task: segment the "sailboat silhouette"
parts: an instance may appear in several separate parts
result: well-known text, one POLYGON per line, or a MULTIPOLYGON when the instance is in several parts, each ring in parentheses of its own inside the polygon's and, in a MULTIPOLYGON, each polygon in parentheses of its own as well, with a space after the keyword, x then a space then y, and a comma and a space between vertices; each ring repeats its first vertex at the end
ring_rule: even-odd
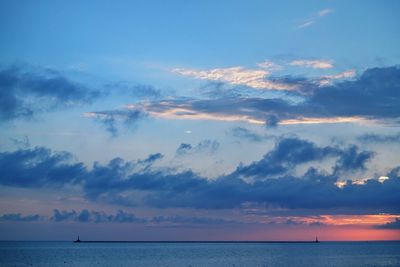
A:
POLYGON ((318 237, 316 235, 315 243, 319 243, 318 237))

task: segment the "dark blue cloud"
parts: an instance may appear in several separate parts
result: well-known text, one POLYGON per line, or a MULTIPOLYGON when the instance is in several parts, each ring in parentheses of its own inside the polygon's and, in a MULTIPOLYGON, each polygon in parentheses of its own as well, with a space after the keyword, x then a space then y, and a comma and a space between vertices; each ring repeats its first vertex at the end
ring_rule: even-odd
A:
POLYGON ((266 127, 276 127, 278 125, 279 121, 280 120, 278 116, 274 114, 270 114, 267 116, 266 123, 266 127))
POLYGON ((210 153, 210 154, 214 153, 218 150, 220 145, 218 141, 214 140, 207 139, 200 141, 197 145, 193 146, 190 144, 185 143, 181 143, 179 147, 177 148, 176 153, 178 155, 183 155, 193 153, 210 153))
POLYGON ((400 69, 397 65, 393 67, 379 68, 374 68, 366 70, 359 78, 353 81, 346 81, 316 90, 306 104, 312 106, 329 116, 361 116, 369 118, 396 118, 400 117, 400 105, 398 105, 400 98, 400 69))
POLYGON ((53 217, 51 217, 51 220, 56 222, 60 222, 74 220, 77 218, 77 212, 73 210, 71 211, 60 211, 57 209, 55 209, 54 212, 53 217))
POLYGON ((386 224, 379 225, 374 228, 383 229, 400 229, 400 219, 396 218, 394 221, 386 223, 386 224))
MULTIPOLYGON (((108 175, 106 182, 95 178, 85 185, 85 189, 91 199, 97 199, 101 196, 107 195, 109 200, 113 200, 117 203, 122 200, 124 205, 130 201, 127 197, 121 198, 120 192, 129 195, 129 190, 140 190, 148 193, 142 201, 151 206, 162 207, 186 207, 212 209, 240 207, 245 202, 267 203, 293 209, 332 209, 329 213, 339 209, 366 209, 399 211, 395 204, 399 199, 393 191, 399 190, 400 183, 396 177, 397 173, 393 172, 392 178, 382 184, 373 179, 369 180, 363 185, 348 183, 341 189, 335 184, 340 177, 336 175, 339 167, 351 153, 355 153, 356 157, 364 152, 353 148, 341 149, 334 147, 319 147, 308 141, 292 138, 281 140, 271 152, 267 153, 261 161, 253 163, 247 166, 241 166, 235 171, 228 175, 211 180, 206 179, 190 171, 177 173, 172 170, 148 170, 144 173, 124 174, 122 179, 117 175, 108 175), (320 173, 312 167, 303 177, 294 177, 286 174, 296 165, 325 158, 337 156, 338 160, 333 174, 320 173), (240 177, 258 177, 253 183, 248 183, 240 177), (380 199, 375 202, 369 199, 380 199), (381 197, 382 193, 386 197, 381 197)), ((362 160, 344 164, 344 169, 360 168, 362 160)), ((99 166, 99 169, 112 170, 107 166, 99 166)))
POLYGON ((79 212, 75 211, 76 210, 66 211, 67 210, 59 211, 58 209, 54 209, 52 217, 48 218, 49 221, 60 222, 79 222, 86 223, 90 222, 99 223, 109 222, 120 223, 142 223, 146 222, 146 219, 137 217, 134 213, 128 213, 120 210, 115 214, 108 214, 104 212, 100 211, 91 211, 84 209, 79 212))
POLYGON ((83 163, 71 163, 72 155, 66 152, 52 152, 48 149, 40 147, 36 147, 32 149, 23 149, 12 152, 0 152, 0 184, 8 186, 27 187, 62 186, 66 184, 76 184, 81 182, 81 178, 87 173, 83 163))
POLYGON ((368 133, 370 134, 365 134, 359 137, 358 138, 359 141, 363 143, 387 143, 392 142, 396 143, 400 142, 400 133, 395 134, 391 135, 383 135, 368 133))
POLYGON ((205 217, 196 217, 188 216, 190 217, 176 215, 172 216, 164 216, 162 215, 145 218, 146 217, 139 217, 132 213, 120 210, 113 214, 102 211, 96 211, 84 209, 80 211, 70 210, 63 210, 53 209, 53 216, 48 216, 36 214, 32 215, 21 215, 20 213, 4 214, 0 216, 0 222, 51 222, 60 223, 67 222, 90 223, 125 223, 144 224, 146 223, 153 226, 159 225, 168 226, 182 226, 201 225, 244 224, 238 221, 228 220, 219 218, 205 217))
POLYGON ((353 145, 348 148, 340 152, 340 157, 335 167, 335 171, 349 171, 364 170, 366 169, 365 164, 370 160, 371 160, 375 153, 371 151, 359 151, 358 147, 354 145, 353 145))
POLYGON ((19 118, 31 118, 37 113, 68 108, 92 102, 102 95, 99 90, 93 90, 66 78, 56 72, 49 70, 41 73, 38 71, 28 71, 21 67, 12 67, 0 70, 0 121, 7 121, 19 118))
POLYGON ((318 90, 319 87, 317 82, 315 80, 300 76, 295 76, 287 75, 285 76, 276 77, 272 77, 268 80, 271 80, 273 82, 283 84, 295 86, 296 90, 295 92, 288 92, 286 93, 298 95, 296 94, 305 95, 311 95, 314 90, 318 90))
POLYGON ((16 213, 12 214, 5 214, 1 216, 0 217, 0 222, 5 222, 9 221, 14 222, 35 222, 43 220, 44 217, 39 215, 40 214, 28 215, 24 216, 19 213, 16 213))
MULTIPOLYGON (((247 203, 265 204, 289 209, 324 210, 328 213, 353 210, 358 213, 364 211, 375 213, 386 212, 399 213, 400 193, 400 167, 393 169, 386 175, 390 178, 381 183, 376 179, 368 179, 362 184, 356 184, 348 181, 341 188, 336 185, 343 173, 364 168, 372 153, 353 146, 343 148, 328 146, 321 147, 309 141, 295 138, 282 138, 276 144, 274 148, 259 161, 239 166, 232 173, 211 179, 205 178, 191 171, 179 171, 173 168, 157 168, 151 165, 156 160, 161 158, 160 154, 150 155, 147 159, 135 161, 125 161, 118 157, 105 164, 95 163, 91 169, 85 168, 82 163, 71 163, 69 153, 55 153, 43 148, 0 153, 0 184, 17 187, 59 187, 72 184, 80 186, 86 198, 93 201, 101 201, 127 206, 142 205, 162 208, 179 207, 183 208, 220 209, 237 208, 247 203), (331 174, 311 168, 302 176, 294 176, 291 170, 299 165, 334 157, 336 161, 331 174), (255 178, 249 182, 248 178, 255 178)), ((91 213, 56 212, 53 220, 64 220, 70 217, 83 221, 88 219, 95 220, 91 213)))
POLYGON ((183 143, 182 142, 178 148, 177 147, 176 154, 181 155, 185 154, 192 150, 192 148, 193 148, 191 144, 183 143))
POLYGON ((247 129, 242 127, 234 127, 230 132, 231 135, 235 137, 240 139, 244 139, 248 140, 252 142, 261 142, 270 139, 274 138, 274 136, 258 134, 247 129))
POLYGON ((272 151, 268 153, 259 161, 254 162, 246 166, 240 166, 236 169, 235 174, 236 175, 247 177, 262 178, 267 178, 271 176, 284 174, 293 169, 297 165, 313 161, 321 161, 329 157, 337 156, 341 153, 340 149, 328 146, 320 148, 313 143, 309 141, 296 138, 284 138, 277 143, 272 151))
POLYGON ((141 119, 146 116, 144 113, 138 110, 128 109, 122 110, 111 110, 91 112, 87 113, 88 116, 94 118, 97 122, 101 123, 110 134, 114 137, 118 135, 120 126, 123 125, 126 127, 130 127, 135 126, 137 122, 141 119))
POLYGON ((149 155, 146 159, 142 160, 137 161, 142 164, 149 165, 153 164, 154 162, 163 158, 164 156, 160 153, 157 153, 149 155))

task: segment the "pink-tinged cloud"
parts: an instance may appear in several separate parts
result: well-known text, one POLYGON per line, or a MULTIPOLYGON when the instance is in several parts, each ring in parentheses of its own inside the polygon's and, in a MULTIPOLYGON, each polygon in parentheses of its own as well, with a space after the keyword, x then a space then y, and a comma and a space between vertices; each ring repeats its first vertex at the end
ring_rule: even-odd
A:
POLYGON ((289 62, 289 65, 294 66, 304 67, 308 68, 321 69, 326 69, 333 68, 333 62, 329 60, 321 60, 323 59, 317 60, 308 60, 303 59, 299 60, 296 60, 289 62))
POLYGON ((257 89, 287 90, 291 90, 295 89, 295 86, 288 84, 272 81, 266 78, 272 73, 266 69, 247 69, 239 66, 239 67, 222 68, 218 68, 206 70, 201 70, 180 68, 172 69, 172 72, 185 76, 191 77, 196 79, 214 81, 218 81, 225 82, 232 85, 242 85, 257 89))

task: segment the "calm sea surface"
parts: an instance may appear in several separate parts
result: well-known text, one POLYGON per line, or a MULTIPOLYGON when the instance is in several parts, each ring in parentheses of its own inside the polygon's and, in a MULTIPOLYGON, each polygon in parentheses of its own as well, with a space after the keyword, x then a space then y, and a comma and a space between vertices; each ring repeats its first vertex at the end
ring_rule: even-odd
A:
POLYGON ((318 244, 312 243, 85 243, 75 244, 71 242, 0 242, 0 266, 94 266, 98 267, 107 266, 172 266, 176 267, 183 266, 287 266, 294 267, 299 266, 303 267, 316 266, 349 266, 353 267, 380 266, 400 266, 400 242, 322 242, 318 244))

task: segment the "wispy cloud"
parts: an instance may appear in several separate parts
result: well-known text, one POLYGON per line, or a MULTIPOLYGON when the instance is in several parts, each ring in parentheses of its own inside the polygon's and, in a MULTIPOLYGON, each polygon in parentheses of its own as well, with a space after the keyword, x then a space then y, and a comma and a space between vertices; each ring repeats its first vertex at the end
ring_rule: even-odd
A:
POLYGON ((300 60, 294 60, 290 62, 289 61, 289 65, 294 66, 298 66, 310 68, 319 69, 329 69, 334 67, 333 62, 330 60, 307 60, 304 59, 300 60))
POLYGON ((179 156, 198 153, 203 153, 212 154, 216 152, 219 148, 220 144, 219 142, 215 140, 206 139, 201 141, 195 146, 190 145, 192 144, 185 143, 181 143, 177 150, 176 149, 176 154, 179 156))
POLYGON ((257 66, 261 68, 265 69, 272 72, 272 71, 276 71, 284 69, 283 68, 282 66, 273 62, 269 60, 265 60, 264 62, 257 63, 257 66))
POLYGON ((248 129, 241 127, 236 127, 232 129, 228 133, 233 136, 239 139, 243 140, 244 139, 253 142, 261 142, 267 140, 269 140, 275 138, 274 136, 270 135, 263 134, 259 134, 248 129))
POLYGON ((119 124, 123 124, 126 126, 130 126, 134 125, 137 121, 145 116, 143 113, 137 110, 129 109, 124 109, 122 110, 112 110, 100 111, 88 112, 84 113, 84 117, 92 118, 99 122, 105 126, 107 131, 114 137, 118 135, 119 131, 119 124))
POLYGON ((356 74, 355 70, 346 70, 346 71, 336 74, 323 76, 319 79, 319 83, 321 86, 330 85, 332 84, 333 80, 343 79, 350 78, 354 77, 356 74))
MULTIPOLYGON (((196 100, 171 100, 167 101, 167 100, 161 102, 152 102, 141 104, 136 104, 128 105, 128 109, 129 108, 133 110, 141 110, 145 113, 153 117, 165 119, 200 120, 229 121, 227 122, 244 122, 261 125, 265 124, 265 120, 260 119, 249 114, 228 114, 221 111, 210 112, 206 106, 204 111, 197 109, 191 105, 202 105, 202 101, 196 100)), ((204 104, 207 105, 211 104, 211 102, 205 100, 204 104)))
POLYGON ((392 135, 382 135, 370 133, 369 134, 365 134, 361 136, 358 137, 358 140, 363 143, 387 143, 391 142, 396 143, 400 143, 400 132, 392 135))
POLYGON ((323 117, 324 116, 315 117, 316 114, 309 114, 309 107, 297 106, 293 106, 283 103, 281 107, 276 106, 267 107, 270 105, 274 105, 273 101, 263 101, 259 99, 243 99, 241 100, 226 100, 225 105, 215 110, 212 106, 217 105, 221 101, 206 100, 182 101, 164 101, 160 103, 153 102, 142 105, 131 105, 127 107, 136 110, 140 110, 144 113, 156 118, 178 120, 201 120, 233 122, 243 122, 260 125, 269 125, 268 117, 275 117, 275 125, 310 124, 333 123, 367 122, 367 120, 357 116, 345 116, 323 117), (286 107, 289 111, 284 111, 286 107))
POLYGON ((335 10, 331 9, 327 8, 329 9, 324 9, 319 11, 318 14, 319 17, 322 17, 327 15, 333 12, 335 10))
POLYGON ((297 29, 300 29, 309 27, 313 25, 319 20, 323 17, 324 17, 334 12, 334 10, 329 8, 325 9, 323 9, 318 12, 317 14, 312 17, 305 20, 297 26, 297 29))
POLYGON ((299 24, 297 28, 299 29, 309 27, 315 23, 315 20, 310 20, 306 21, 302 23, 300 25, 299 24))

